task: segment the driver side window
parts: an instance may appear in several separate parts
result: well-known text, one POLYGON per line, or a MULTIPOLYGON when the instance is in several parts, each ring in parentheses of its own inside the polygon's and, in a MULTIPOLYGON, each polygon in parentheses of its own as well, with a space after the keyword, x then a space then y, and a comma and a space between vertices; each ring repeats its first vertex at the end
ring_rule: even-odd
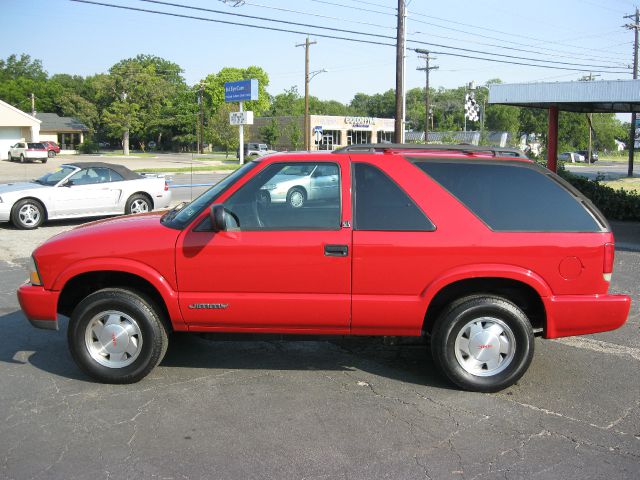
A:
POLYGON ((224 204, 225 210, 234 219, 230 222, 240 231, 262 230, 336 230, 340 228, 341 210, 341 179, 338 164, 323 162, 288 162, 273 164, 267 167, 231 196, 224 204))

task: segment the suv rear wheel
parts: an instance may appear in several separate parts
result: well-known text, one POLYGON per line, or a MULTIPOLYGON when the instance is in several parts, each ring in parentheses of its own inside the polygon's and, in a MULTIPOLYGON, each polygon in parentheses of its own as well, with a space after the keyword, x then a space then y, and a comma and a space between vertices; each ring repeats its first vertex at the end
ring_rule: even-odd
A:
POLYGON ((168 344, 167 332, 161 319, 159 311, 154 304, 141 295, 125 289, 107 288, 89 295, 80 302, 74 310, 69 321, 68 334, 69 349, 74 360, 83 371, 100 382, 120 384, 134 383, 145 377, 164 357, 168 344))
POLYGON ((474 295, 454 302, 439 316, 432 333, 432 352, 435 362, 452 382, 466 390, 482 392, 495 392, 512 385, 520 379, 530 365, 534 350, 534 340, 532 327, 527 317, 516 305, 501 297, 474 295))

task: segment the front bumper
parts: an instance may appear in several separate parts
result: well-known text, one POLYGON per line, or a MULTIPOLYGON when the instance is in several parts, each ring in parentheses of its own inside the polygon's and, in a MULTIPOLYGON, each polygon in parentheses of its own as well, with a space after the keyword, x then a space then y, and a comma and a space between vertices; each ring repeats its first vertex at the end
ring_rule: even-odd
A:
POLYGON ((22 285, 17 292, 18 299, 21 307, 25 315, 29 321, 34 327, 46 329, 58 330, 57 308, 59 292, 47 290, 41 286, 34 286, 28 283, 22 285))
POLYGON ((626 321, 630 310, 631 300, 628 295, 565 295, 548 297, 544 300, 547 313, 547 325, 544 337, 550 339, 571 336, 582 335, 613 330, 622 326, 626 321))

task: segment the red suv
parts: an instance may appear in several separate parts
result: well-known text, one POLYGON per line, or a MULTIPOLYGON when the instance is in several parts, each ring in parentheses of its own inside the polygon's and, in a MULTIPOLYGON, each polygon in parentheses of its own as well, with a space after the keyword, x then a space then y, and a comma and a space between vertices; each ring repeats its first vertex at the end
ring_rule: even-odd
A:
POLYGON ((34 251, 29 281, 17 291, 25 314, 35 327, 58 329, 58 314, 69 316, 68 341, 72 356, 82 370, 101 382, 128 383, 139 381, 163 359, 171 331, 403 336, 428 336, 436 363, 452 382, 465 389, 486 392, 501 390, 517 381, 526 372, 533 355, 535 334, 553 338, 612 330, 624 324, 630 308, 629 296, 608 294, 614 260, 613 234, 605 218, 588 200, 559 177, 513 150, 455 146, 366 145, 349 147, 330 153, 273 154, 249 162, 187 205, 172 210, 94 222, 56 236, 34 251))
POLYGON ((60 153, 60 147, 56 142, 50 141, 44 141, 40 142, 40 143, 44 144, 46 148, 48 153, 48 157, 51 158, 60 153))

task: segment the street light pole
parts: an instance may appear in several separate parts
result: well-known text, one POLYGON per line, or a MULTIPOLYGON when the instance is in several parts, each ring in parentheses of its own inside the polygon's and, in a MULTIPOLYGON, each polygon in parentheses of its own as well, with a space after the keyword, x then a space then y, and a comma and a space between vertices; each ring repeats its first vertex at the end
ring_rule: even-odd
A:
POLYGON ((404 98, 405 94, 404 89, 404 67, 405 41, 405 23, 406 19, 405 6, 405 0, 398 0, 397 23, 396 66, 396 84, 395 119, 395 143, 404 143, 404 118, 405 114, 404 109, 404 98))
MULTIPOLYGON (((634 23, 625 25, 626 28, 634 30, 634 47, 633 70, 633 78, 634 80, 638 78, 638 55, 639 39, 640 17, 640 11, 637 7, 634 15, 625 16, 624 18, 633 18, 634 23)), ((634 151, 635 147, 636 113, 632 112, 630 132, 629 143, 628 172, 628 177, 633 177, 634 151)))

